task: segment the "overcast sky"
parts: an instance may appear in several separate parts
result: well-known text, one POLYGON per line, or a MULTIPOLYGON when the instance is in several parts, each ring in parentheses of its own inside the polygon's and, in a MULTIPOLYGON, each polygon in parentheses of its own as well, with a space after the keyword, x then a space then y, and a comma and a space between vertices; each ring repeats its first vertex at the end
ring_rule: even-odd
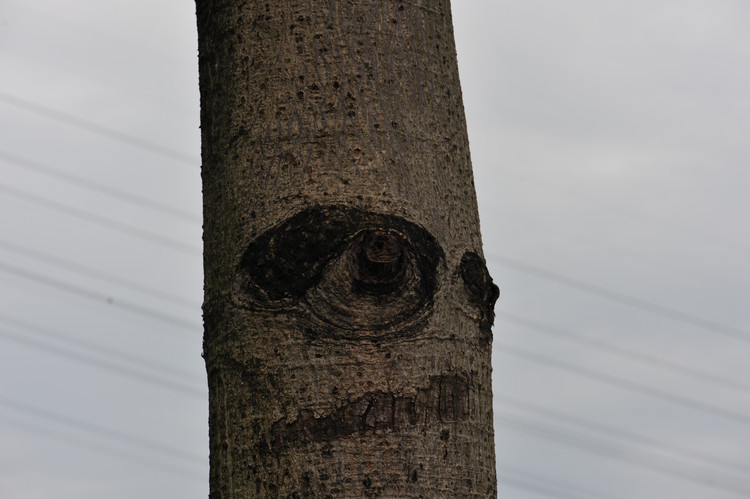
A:
MULTIPOLYGON (((750 139, 750 3, 744 0, 550 0, 498 1, 454 0, 454 22, 486 254, 492 275, 501 288, 494 342, 495 425, 501 498, 650 499, 750 498, 750 263, 750 139)), ((106 1, 0 0, 0 497, 17 499, 194 499, 207 497, 207 403, 201 350, 200 147, 194 3, 184 0, 110 0, 106 1)))

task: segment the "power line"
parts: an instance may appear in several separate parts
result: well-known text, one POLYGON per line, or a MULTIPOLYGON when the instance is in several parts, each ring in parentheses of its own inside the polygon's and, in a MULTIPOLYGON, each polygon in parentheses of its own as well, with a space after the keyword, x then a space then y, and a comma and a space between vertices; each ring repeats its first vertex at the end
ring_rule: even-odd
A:
MULTIPOLYGON (((498 484, 500 491, 505 486, 526 490, 545 497, 549 497, 555 499, 592 499, 591 496, 582 496, 577 494, 573 495, 552 487, 531 481, 524 480, 523 478, 511 477, 506 476, 498 479, 498 484)), ((500 492, 497 497, 504 497, 500 492)))
POLYGON ((5 161, 69 183, 93 191, 134 204, 177 217, 195 223, 201 223, 201 217, 190 212, 125 191, 78 176, 16 155, 0 149, 0 158, 5 161))
MULTIPOLYGON (((558 499, 601 499, 599 496, 582 495, 573 491, 566 491, 557 486, 553 486, 538 482, 522 478, 507 475, 499 478, 498 481, 499 489, 502 490, 503 486, 507 486, 529 491, 543 496, 558 499)), ((503 497, 502 493, 497 496, 503 497)))
POLYGON ((163 454, 172 458, 176 458, 199 464, 206 464, 206 458, 168 445, 155 442, 105 426, 85 421, 22 402, 0 395, 0 406, 19 412, 79 430, 90 434, 100 436, 123 443, 163 454))
POLYGON ((86 288, 77 286, 69 283, 57 280, 23 269, 4 264, 0 262, 0 271, 8 273, 58 289, 80 297, 86 298, 100 303, 104 303, 133 313, 182 327, 194 332, 201 330, 201 325, 197 323, 172 316, 134 304, 111 297, 86 288))
POLYGON ((8 104, 67 124, 123 143, 185 163, 191 166, 200 165, 200 159, 182 152, 142 138, 69 114, 5 92, 0 92, 0 100, 8 104))
POLYGON ((116 284, 128 287, 137 291, 151 295, 155 297, 167 300, 192 309, 197 309, 201 307, 200 303, 139 283, 131 281, 109 273, 88 267, 45 253, 39 251, 33 248, 2 239, 0 239, 0 247, 18 254, 51 264, 84 275, 90 276, 116 284))
MULTIPOLYGON (((96 38, 126 46, 133 51, 138 51, 138 58, 150 57, 155 61, 167 61, 184 66, 190 66, 194 65, 194 60, 190 58, 176 57, 173 55, 168 55, 163 51, 156 52, 154 47, 150 46, 145 46, 135 42, 131 39, 122 38, 112 33, 102 31, 92 26, 88 23, 81 24, 79 19, 74 21, 66 17, 61 17, 52 13, 48 9, 41 10, 30 6, 28 2, 23 3, 19 3, 15 1, 7 2, 4 3, 10 3, 16 9, 25 10, 27 15, 33 16, 37 18, 45 18, 58 26, 65 23, 68 26, 61 28, 66 32, 76 31, 91 39, 96 38)), ((97 41, 92 41, 92 43, 100 43, 97 41)))
POLYGON ((621 429, 592 420, 576 416, 560 411, 547 408, 504 394, 495 394, 494 399, 510 405, 556 421, 563 421, 588 430, 594 430, 604 434, 611 438, 621 439, 629 443, 638 443, 665 452, 680 456, 718 468, 731 468, 736 472, 750 475, 750 465, 733 461, 719 457, 705 454, 699 451, 627 430, 621 429))
POLYGON ((0 321, 11 326, 64 345, 71 345, 77 348, 90 351, 98 355, 104 355, 118 362, 130 363, 154 372, 158 372, 165 376, 175 377, 179 379, 191 378, 192 373, 171 367, 164 364, 152 361, 105 346, 81 339, 77 337, 57 331, 53 331, 30 323, 25 321, 10 317, 0 314, 0 321))
POLYGON ((617 346, 607 342, 591 338, 556 327, 538 322, 519 315, 506 312, 498 314, 499 319, 515 323, 532 330, 560 338, 626 358, 634 360, 695 378, 727 388, 750 393, 750 385, 737 380, 705 372, 689 367, 670 362, 658 357, 645 354, 617 346))
POLYGON ((206 480, 198 472, 179 466, 174 466, 145 456, 133 454, 107 445, 78 438, 42 427, 36 425, 30 424, 26 420, 22 421, 0 414, 0 419, 6 423, 27 432, 42 436, 46 438, 61 441, 71 445, 111 456, 144 466, 150 468, 158 469, 164 471, 183 477, 203 482, 206 480))
POLYGON ((202 248, 144 230, 139 227, 95 214, 91 212, 66 205, 15 187, 0 183, 0 191, 26 201, 93 223, 106 228, 124 233, 185 253, 198 256, 202 255, 202 248))
POLYGON ((750 426, 750 415, 716 407, 696 400, 676 395, 666 391, 642 384, 571 364, 518 347, 509 344, 495 343, 496 350, 518 357, 594 380, 621 388, 708 414, 720 417, 750 426))
POLYGON ((145 373, 137 369, 119 364, 90 355, 31 339, 26 335, 16 334, 6 329, 0 328, 0 337, 9 340, 26 345, 26 346, 71 360, 132 378, 150 384, 160 385, 166 388, 205 400, 206 396, 206 391, 193 386, 187 385, 157 376, 145 373))
POLYGON ((573 447, 602 456, 636 465, 657 472, 701 484, 708 487, 725 490, 746 497, 750 497, 750 489, 744 481, 737 482, 735 478, 727 475, 718 475, 711 470, 692 465, 686 465, 673 459, 636 451, 630 446, 622 447, 579 433, 567 431, 553 426, 540 424, 533 421, 516 418, 508 414, 495 414, 496 419, 502 422, 504 427, 553 441, 566 446, 573 447))
POLYGON ((587 490, 575 484, 569 482, 542 476, 536 473, 531 473, 517 469, 504 463, 499 463, 498 468, 499 472, 498 477, 499 487, 501 490, 504 484, 511 485, 545 495, 551 497, 555 497, 577 499, 616 499, 615 496, 599 491, 587 490))
MULTIPOLYGON (((532 185, 536 188, 541 188, 556 194, 564 193, 567 197, 574 197, 582 200, 587 204, 602 207, 612 212, 619 212, 618 215, 662 226, 667 226, 673 231, 676 226, 674 217, 666 218, 662 217, 658 218, 652 213, 645 214, 637 212, 618 204, 606 200, 589 192, 582 192, 568 185, 550 182, 546 179, 532 178, 504 168, 503 175, 504 179, 513 178, 532 185)), ((709 233, 694 225, 690 226, 680 223, 677 227, 683 235, 688 234, 693 238, 697 236, 716 243, 718 238, 722 238, 721 246, 725 248, 729 247, 733 250, 747 253, 748 247, 735 240, 729 240, 714 233, 709 233)))
POLYGON ((722 334, 750 342, 750 332, 728 325, 667 307, 622 293, 569 277, 516 260, 495 254, 487 254, 488 258, 500 264, 539 278, 547 280, 603 298, 680 322, 706 330, 722 334))

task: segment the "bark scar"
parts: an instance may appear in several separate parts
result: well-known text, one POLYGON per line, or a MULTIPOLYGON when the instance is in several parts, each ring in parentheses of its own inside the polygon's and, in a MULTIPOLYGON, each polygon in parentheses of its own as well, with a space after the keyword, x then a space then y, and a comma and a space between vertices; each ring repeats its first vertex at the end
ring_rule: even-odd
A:
POLYGON ((313 442, 326 442, 375 429, 395 429, 412 426, 421 426, 456 423, 468 420, 470 416, 469 404, 470 384, 467 377, 455 374, 443 375, 430 377, 427 386, 418 389, 415 395, 402 395, 379 391, 369 392, 321 417, 315 417, 311 410, 301 410, 294 421, 288 424, 284 418, 275 422, 271 427, 272 447, 279 448, 300 445, 313 442))

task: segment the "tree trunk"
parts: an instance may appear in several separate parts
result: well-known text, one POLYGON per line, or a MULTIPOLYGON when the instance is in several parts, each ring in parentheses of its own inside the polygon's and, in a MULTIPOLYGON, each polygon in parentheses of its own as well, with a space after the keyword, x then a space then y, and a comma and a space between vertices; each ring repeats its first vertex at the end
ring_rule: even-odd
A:
POLYGON ((491 326, 497 290, 484 264, 448 0, 415 1, 307 0, 198 0, 205 244, 204 354, 210 391, 210 498, 215 499, 259 497, 494 497, 496 493, 491 390, 491 326))

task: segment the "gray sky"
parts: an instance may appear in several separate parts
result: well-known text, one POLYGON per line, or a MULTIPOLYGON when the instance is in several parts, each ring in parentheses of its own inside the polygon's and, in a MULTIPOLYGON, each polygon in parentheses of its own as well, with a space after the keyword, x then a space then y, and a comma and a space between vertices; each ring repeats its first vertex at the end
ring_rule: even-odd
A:
MULTIPOLYGON (((750 278, 750 229, 745 220, 750 209, 750 4, 742 0, 642 0, 498 1, 454 0, 454 21, 487 260, 500 289, 494 348, 496 431, 501 498, 726 499, 750 496, 750 278)), ((0 1, 0 450, 0 498, 201 498, 207 496, 207 424, 199 305, 201 300, 199 134, 194 4, 188 1, 110 0, 106 2, 0 1)))

